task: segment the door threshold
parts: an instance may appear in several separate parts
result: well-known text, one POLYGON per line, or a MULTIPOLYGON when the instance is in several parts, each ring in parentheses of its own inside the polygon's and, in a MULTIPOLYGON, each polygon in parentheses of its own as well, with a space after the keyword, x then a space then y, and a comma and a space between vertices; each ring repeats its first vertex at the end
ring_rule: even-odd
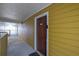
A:
POLYGON ((41 56, 45 56, 43 54, 38 51, 35 51, 41 56))

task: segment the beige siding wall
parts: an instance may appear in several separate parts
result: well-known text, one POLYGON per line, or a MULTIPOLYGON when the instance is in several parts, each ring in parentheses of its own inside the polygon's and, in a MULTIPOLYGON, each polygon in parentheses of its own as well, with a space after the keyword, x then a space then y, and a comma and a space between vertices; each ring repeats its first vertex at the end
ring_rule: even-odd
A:
POLYGON ((8 45, 7 47, 8 43, 8 34, 6 34, 2 33, 4 34, 3 37, 0 37, 0 56, 7 56, 7 49, 8 45))
POLYGON ((49 43, 48 41, 49 45, 49 55, 79 55, 79 50, 78 52, 79 48, 79 4, 53 4, 48 7, 43 9, 37 13, 33 15, 29 18, 27 19, 25 23, 27 27, 28 24, 28 28, 29 26, 32 30, 33 29, 31 32, 29 37, 28 38, 28 43, 33 47, 34 47, 34 18, 39 15, 45 13, 43 12, 47 12, 48 10, 49 16, 48 15, 49 19, 48 22, 49 20, 49 29, 48 27, 49 31, 49 43))
POLYGON ((25 22, 26 28, 26 35, 27 39, 26 39, 28 44, 32 46, 31 47, 35 48, 34 47, 34 20, 32 18, 30 19, 25 22))
POLYGON ((79 4, 54 4, 54 5, 50 7, 51 12, 50 10, 50 15, 49 26, 50 24, 49 30, 50 28, 49 33, 49 38, 50 36, 49 41, 49 53, 50 51, 49 55, 79 55, 79 50, 78 52, 79 48, 79 4))

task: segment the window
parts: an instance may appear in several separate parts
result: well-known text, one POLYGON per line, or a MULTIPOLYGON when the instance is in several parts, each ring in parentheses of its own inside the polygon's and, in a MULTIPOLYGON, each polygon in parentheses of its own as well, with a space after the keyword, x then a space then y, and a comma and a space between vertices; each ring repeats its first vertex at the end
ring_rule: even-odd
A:
POLYGON ((2 22, 0 22, 0 32, 6 32, 10 35, 18 35, 18 25, 15 23, 2 22))

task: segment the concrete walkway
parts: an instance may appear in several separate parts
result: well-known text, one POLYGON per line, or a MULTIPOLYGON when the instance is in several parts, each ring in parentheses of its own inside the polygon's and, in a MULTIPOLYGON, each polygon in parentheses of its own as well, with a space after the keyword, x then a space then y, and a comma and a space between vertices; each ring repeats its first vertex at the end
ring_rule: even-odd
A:
POLYGON ((8 50, 7 55, 10 56, 27 56, 32 53, 36 51, 35 50, 27 44, 26 43, 21 41, 16 38, 15 39, 13 38, 9 38, 8 43, 8 50))

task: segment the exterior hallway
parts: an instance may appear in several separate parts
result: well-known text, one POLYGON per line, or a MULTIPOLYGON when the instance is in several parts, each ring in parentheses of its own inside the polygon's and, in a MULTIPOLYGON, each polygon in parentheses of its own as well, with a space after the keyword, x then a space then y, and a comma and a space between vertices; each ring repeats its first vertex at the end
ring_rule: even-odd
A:
MULTIPOLYGON (((32 19, 28 20, 31 16, 32 15, 40 11, 41 11, 42 8, 45 8, 49 6, 51 4, 49 3, 44 3, 46 4, 42 3, 32 3, 34 4, 30 3, 29 4, 27 3, 24 4, 24 3, 19 4, 21 3, 15 3, 11 4, 7 3, 7 5, 5 2, 4 4, 0 4, 0 32, 4 34, 5 33, 7 34, 3 36, 1 36, 1 41, 0 46, 1 44, 0 54, 1 54, 0 56, 35 56, 46 55, 46 48, 47 50, 46 45, 47 45, 46 42, 46 36, 47 36, 43 30, 45 36, 44 37, 43 44, 41 44, 41 47, 37 46, 35 46, 39 44, 35 44, 38 42, 34 39, 36 39, 35 34, 35 24, 33 24, 37 21, 34 21, 34 20, 36 16, 35 16, 33 20, 32 19), (38 49, 44 52, 44 54, 37 50, 38 49), (9 34, 9 38, 8 36, 9 34), (38 47, 40 48, 37 48, 38 47)), ((43 28, 46 30, 47 23, 43 25, 45 25, 43 28)), ((47 21, 47 16, 46 14, 45 20, 47 21)), ((42 25, 41 22, 40 24, 42 25)), ((42 34, 42 31, 41 32, 42 34)))
POLYGON ((8 44, 8 50, 7 55, 10 56, 27 56, 32 53, 36 51, 27 44, 26 43, 26 42, 21 41, 16 38, 18 37, 11 37, 10 39, 9 37, 8 44))

